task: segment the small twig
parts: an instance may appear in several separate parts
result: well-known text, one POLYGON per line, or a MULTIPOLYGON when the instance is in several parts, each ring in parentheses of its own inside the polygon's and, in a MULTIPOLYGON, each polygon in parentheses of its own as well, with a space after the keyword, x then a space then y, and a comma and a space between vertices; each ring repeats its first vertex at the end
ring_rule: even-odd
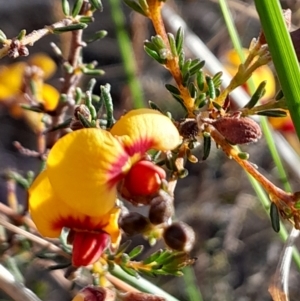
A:
MULTIPOLYGON (((61 94, 65 94, 67 98, 67 102, 60 102, 57 108, 56 108, 54 116, 52 118, 52 127, 56 127, 64 121, 65 115, 66 110, 68 106, 70 107, 74 106, 73 99, 73 95, 74 91, 82 76, 82 72, 78 72, 77 68, 81 62, 81 51, 84 44, 82 40, 82 30, 72 31, 72 36, 70 46, 68 59, 68 63, 72 66, 74 71, 71 73, 65 72, 63 78, 63 85, 61 89, 61 94)), ((56 130, 58 131, 49 132, 47 138, 48 146, 51 147, 59 138, 61 134, 61 130, 56 130)), ((80 13, 85 14, 85 11, 80 13)))
POLYGON ((0 265, 0 290, 4 292, 14 300, 17 301, 41 301, 36 295, 22 284, 16 281, 13 275, 2 265, 0 265))
POLYGON ((32 157, 41 158, 43 160, 45 160, 44 155, 36 151, 23 147, 20 142, 16 141, 14 141, 13 144, 16 149, 23 155, 24 155, 28 157, 32 157))
POLYGON ((16 194, 16 184, 15 180, 11 179, 9 179, 6 181, 7 193, 7 202, 12 210, 15 212, 17 212, 18 208, 18 202, 16 194))
POLYGON ((4 204, 0 202, 0 213, 8 217, 20 225, 24 224, 28 226, 30 228, 34 230, 36 230, 36 227, 32 220, 28 217, 17 213, 10 208, 4 204))
POLYGON ((0 225, 4 226, 7 229, 17 234, 21 235, 44 248, 46 248, 51 251, 66 258, 70 259, 70 255, 62 250, 62 249, 58 247, 52 243, 27 231, 16 226, 6 221, 2 218, 0 216, 0 225))
POLYGON ((298 195, 286 192, 279 188, 266 178, 258 171, 256 167, 247 160, 240 158, 239 153, 230 143, 211 125, 206 125, 205 131, 209 132, 216 143, 221 147, 224 152, 228 157, 233 159, 246 171, 258 181, 269 195, 271 200, 275 203, 280 211, 285 212, 288 207, 291 212, 291 217, 294 217, 295 221, 295 227, 299 228, 298 215, 297 211, 293 206, 298 195))
MULTIPOLYGON (((64 19, 60 21, 53 24, 42 29, 32 31, 31 33, 27 35, 20 41, 23 46, 27 45, 32 46, 33 46, 35 42, 39 40, 46 35, 52 33, 54 28, 59 28, 67 26, 73 23, 71 19, 64 19)), ((14 39, 10 40, 7 40, 5 45, 0 49, 0 59, 8 55, 11 43, 14 39)))

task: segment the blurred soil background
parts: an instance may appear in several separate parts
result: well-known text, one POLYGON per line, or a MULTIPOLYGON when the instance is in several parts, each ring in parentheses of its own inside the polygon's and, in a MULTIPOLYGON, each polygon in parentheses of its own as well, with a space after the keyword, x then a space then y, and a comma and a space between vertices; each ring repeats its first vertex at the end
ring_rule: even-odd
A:
MULTIPOLYGON (((204 301, 266 301, 271 300, 268 290, 268 286, 274 273, 283 245, 278 236, 272 229, 269 218, 259 202, 244 172, 235 162, 230 160, 219 150, 214 148, 206 161, 195 164, 188 164, 189 176, 180 180, 175 192, 176 215, 178 219, 186 222, 194 228, 197 238, 192 255, 198 258, 194 266, 197 283, 202 293, 204 301)), ((93 43, 82 51, 85 62, 97 60, 106 74, 98 78, 97 88, 101 84, 110 83, 117 116, 131 107, 131 99, 115 36, 115 29, 111 18, 109 1, 103 1, 104 13, 97 13, 95 23, 91 24, 85 32, 86 37, 96 30, 106 29, 109 35, 99 42, 93 43)), ((163 86, 173 81, 167 70, 148 58, 143 49, 143 41, 154 35, 152 26, 147 19, 130 11, 124 4, 124 9, 127 19, 127 29, 132 38, 135 55, 137 59, 139 79, 143 87, 145 106, 150 99, 176 115, 180 115, 180 108, 163 86)), ((170 0, 166 2, 187 22, 191 30, 195 32, 220 59, 227 50, 232 47, 217 0, 192 0, 178 1, 170 0)), ((62 17, 59 0, 12 0, 8 1, 0 0, 0 28, 9 37, 16 36, 22 28, 29 32, 54 22, 62 17)), ((3 175, 6 170, 11 168, 23 173, 29 170, 39 171, 39 159, 22 156, 13 145, 13 141, 19 141, 25 148, 36 149, 36 143, 34 134, 23 119, 16 120, 11 117, 6 104, 0 102, 0 171, 3 175)), ((43 291, 45 301, 70 300, 71 283, 56 272, 48 272, 41 261, 37 260, 24 265, 24 273, 27 285, 35 291, 39 290, 43 291), (37 284, 37 275, 43 275, 42 284, 37 284)), ((252 1, 228 1, 243 44, 246 48, 253 37, 257 37, 260 27, 252 1)), ((259 143, 242 148, 250 154, 250 160, 259 166, 259 170, 280 186, 278 176, 263 138, 259 143)), ((150 280, 183 301, 188 299, 183 278, 166 277, 162 276, 150 280)), ((59 64, 49 45, 52 40, 64 49, 68 47, 68 33, 60 36, 48 36, 29 48, 30 54, 38 52, 46 52, 59 64)), ((291 300, 300 300, 300 273, 292 264, 290 276, 290 292, 291 300)), ((293 22, 297 29, 300 24, 300 0, 282 1, 283 7, 292 9, 293 14, 293 22)), ((7 184, 2 178, 0 184, 0 201, 6 203, 7 184)), ((299 190, 299 179, 289 172, 290 179, 294 190, 299 190)), ((19 202, 26 205, 26 195, 22 189, 18 189, 19 202)), ((50 83, 60 88, 58 67, 57 75, 50 83)), ((133 243, 149 245, 140 237, 135 237, 133 243)), ((153 248, 146 250, 145 255, 163 246, 161 242, 153 248)), ((1 65, 11 63, 12 59, 6 58, 0 61, 1 65)), ((201 147, 196 155, 201 158, 201 147)), ((192 54, 186 48, 186 57, 192 54)), ((10 300, 6 295, 1 300, 10 300)))

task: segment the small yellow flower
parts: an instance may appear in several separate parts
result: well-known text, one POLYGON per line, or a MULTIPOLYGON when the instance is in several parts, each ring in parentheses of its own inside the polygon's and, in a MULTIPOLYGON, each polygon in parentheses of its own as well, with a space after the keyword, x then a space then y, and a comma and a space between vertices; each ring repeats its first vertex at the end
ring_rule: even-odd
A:
POLYGON ((45 80, 52 76, 56 68, 55 62, 45 54, 40 53, 32 56, 27 63, 21 62, 14 63, 8 66, 4 66, 0 67, 0 101, 9 106, 11 115, 15 118, 19 118, 24 116, 27 121, 32 128, 37 131, 41 131, 43 128, 42 118, 43 114, 38 113, 22 109, 20 105, 29 103, 24 95, 29 91, 26 91, 26 85, 24 85, 24 76, 27 68, 35 66, 35 72, 29 76, 34 86, 34 100, 37 101, 37 104, 41 104, 45 111, 53 111, 57 106, 59 99, 59 92, 51 85, 44 83, 45 80))
MULTIPOLYGON (((169 118, 156 111, 148 109, 141 109, 131 111, 120 119, 113 127, 110 132, 95 128, 81 129, 68 134, 62 138, 54 145, 49 154, 45 171, 38 176, 29 190, 29 203, 31 216, 41 234, 48 237, 58 237, 63 227, 69 228, 72 234, 73 248, 73 265, 77 266, 90 264, 98 260, 102 252, 109 244, 109 237, 114 248, 118 243, 120 238, 120 231, 117 223, 119 210, 116 206, 117 188, 119 181, 123 179, 142 162, 146 152, 151 149, 155 149, 163 151, 174 149, 181 141, 178 131, 169 118)), ((151 181, 151 187, 159 188, 152 184, 154 178, 160 177, 161 173, 151 166, 147 170, 147 181, 151 181)), ((140 179, 136 179, 138 185, 140 179)))

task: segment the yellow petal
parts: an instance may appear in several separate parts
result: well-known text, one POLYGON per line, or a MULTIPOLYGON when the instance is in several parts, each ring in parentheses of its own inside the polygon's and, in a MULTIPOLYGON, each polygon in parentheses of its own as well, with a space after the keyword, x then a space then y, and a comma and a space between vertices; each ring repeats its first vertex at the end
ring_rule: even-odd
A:
MULTIPOLYGON (((58 237, 63 227, 88 231, 94 231, 101 230, 111 235, 112 243, 117 243, 120 236, 120 231, 117 223, 120 211, 120 209, 116 207, 112 208, 107 214, 94 217, 88 216, 77 211, 60 200, 53 190, 48 177, 47 170, 44 170, 34 181, 29 190, 29 208, 31 216, 39 231, 43 236, 50 237, 58 237)), ((94 207, 98 207, 96 203, 94 207)))
POLYGON ((1 89, 0 92, 0 98, 6 98, 10 96, 12 96, 19 92, 21 88, 23 78, 23 74, 25 66, 25 62, 18 62, 20 63, 15 63, 10 65, 7 67, 1 67, 0 72, 0 85, 5 87, 5 89, 1 89))
POLYGON ((181 139, 177 129, 169 118, 154 109, 142 109, 132 110, 125 115, 112 127, 111 132, 113 135, 120 136, 127 136, 123 141, 129 154, 132 155, 136 153, 144 153, 150 149, 155 149, 165 151, 174 149, 180 143, 181 139))
POLYGON ((258 87, 261 82, 267 80, 266 91, 263 97, 262 96, 262 100, 268 100, 274 97, 275 95, 276 90, 276 86, 275 79, 273 73, 269 67, 265 65, 259 68, 253 73, 251 78, 253 79, 254 84, 255 88, 259 88, 258 87))
POLYGON ((111 243, 114 248, 117 247, 120 241, 121 237, 121 231, 120 231, 118 223, 119 217, 121 210, 119 207, 115 207, 110 211, 109 212, 108 218, 106 226, 102 228, 102 230, 110 235, 111 239, 111 243))
POLYGON ((50 151, 47 161, 47 170, 51 184, 60 199, 73 208, 78 211, 91 216, 97 216, 105 214, 114 207, 116 196, 116 185, 123 173, 127 172, 130 168, 130 158, 119 141, 112 136, 109 132, 99 129, 83 129, 68 134, 59 140, 50 151))
POLYGON ((28 124, 35 133, 41 132, 44 130, 45 126, 43 119, 44 114, 42 113, 35 112, 33 111, 25 110, 20 107, 23 111, 24 112, 22 112, 25 119, 28 124))
POLYGON ((44 106, 47 111, 52 111, 57 107, 59 100, 60 95, 58 91, 52 86, 47 84, 43 84, 42 89, 42 99, 44 106))
POLYGON ((10 97, 11 97, 17 93, 17 90, 11 89, 12 88, 8 86, 0 81, 0 100, 6 100, 10 97))
POLYGON ((31 216, 39 231, 43 236, 50 237, 59 237, 62 227, 63 226, 56 226, 55 221, 59 219, 60 214, 58 213, 61 212, 68 211, 68 207, 62 202, 59 199, 55 194, 48 179, 46 171, 43 171, 35 180, 31 186, 29 190, 29 209, 31 216))
POLYGON ((42 53, 40 53, 33 55, 29 60, 29 64, 36 66, 37 66, 43 70, 44 72, 44 79, 46 79, 52 76, 56 70, 56 65, 54 61, 46 54, 42 53))

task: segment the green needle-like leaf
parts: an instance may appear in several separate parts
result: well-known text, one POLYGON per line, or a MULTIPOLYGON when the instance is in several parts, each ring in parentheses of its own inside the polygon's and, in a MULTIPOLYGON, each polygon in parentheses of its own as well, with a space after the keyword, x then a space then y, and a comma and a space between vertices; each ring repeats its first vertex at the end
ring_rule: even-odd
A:
POLYGON ((107 119, 107 127, 110 129, 115 121, 115 120, 113 116, 113 103, 112 98, 110 92, 110 86, 111 85, 107 84, 104 86, 100 85, 101 97, 102 98, 106 109, 107 119))

